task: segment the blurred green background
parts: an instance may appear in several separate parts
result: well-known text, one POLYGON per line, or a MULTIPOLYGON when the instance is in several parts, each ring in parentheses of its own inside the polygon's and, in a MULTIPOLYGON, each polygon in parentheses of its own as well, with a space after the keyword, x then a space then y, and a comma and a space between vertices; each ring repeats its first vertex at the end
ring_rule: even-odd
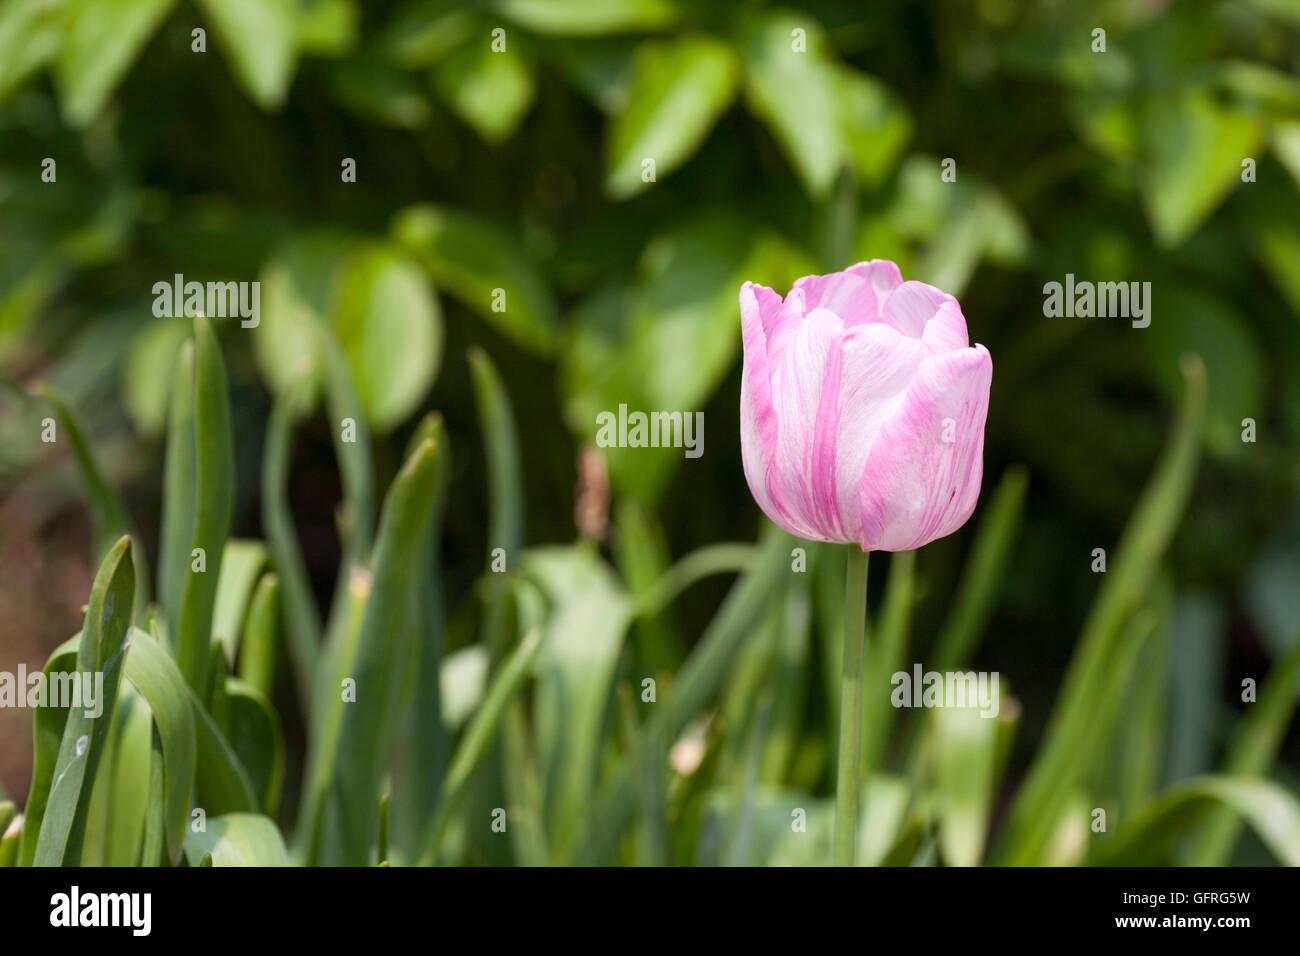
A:
MULTIPOLYGON (((1300 590, 1300 1, 1204 2, 809 2, 796 5, 669 0, 501 0, 495 3, 332 0, 0 0, 0 668, 35 667, 76 627, 95 563, 90 526, 69 454, 39 440, 44 406, 25 392, 37 380, 54 385, 76 410, 152 555, 157 555, 167 391, 188 320, 153 317, 154 282, 261 280, 261 326, 217 321, 231 385, 236 461, 235 537, 261 538, 259 476, 270 404, 300 376, 319 380, 326 366, 311 325, 331 328, 347 359, 370 425, 379 488, 386 487, 423 410, 444 414, 454 462, 443 542, 443 580, 453 606, 466 601, 488 561, 488 481, 466 351, 478 345, 497 363, 519 427, 528 544, 573 542, 579 454, 603 409, 704 410, 705 455, 688 461, 677 450, 603 449, 587 530, 631 582, 637 549, 664 563, 714 541, 754 541, 762 518, 745 487, 738 440, 739 284, 748 278, 785 292, 796 277, 882 257, 960 297, 972 337, 995 357, 982 504, 970 527, 918 555, 911 660, 927 660, 994 486, 1012 464, 1029 474, 1025 507, 972 668, 998 671, 1023 713, 1004 788, 1012 788, 1036 749, 1100 577, 1090 572, 1094 547, 1112 552, 1169 431, 1182 388, 1177 361, 1188 350, 1203 356, 1210 384, 1202 463, 1187 511, 1167 554, 1172 610, 1157 666, 1165 746, 1151 773, 1167 784, 1215 768, 1239 713, 1242 679, 1260 679, 1298 640, 1300 590), (1075 278, 1152 283, 1152 322, 1043 317, 1043 285, 1075 278), (57 181, 41 181, 45 157, 57 161, 57 181), (192 51, 194 28, 206 29, 206 53, 192 51), (941 179, 943 159, 955 159, 956 182, 941 179), (356 182, 342 182, 343 160, 355 160, 356 182)), ((332 426, 319 406, 294 439, 290 501, 318 602, 327 607, 340 558, 332 426)), ((727 579, 710 577, 641 629, 619 666, 626 681, 678 668, 726 593, 727 579)), ((0 783, 12 796, 28 786, 30 714, 0 711, 0 783)), ((801 738, 809 766, 791 774, 825 794, 826 730, 801 738)), ((1274 775, 1296 786, 1300 743, 1292 720, 1274 775)), ((826 721, 821 679, 806 681, 805 726, 826 721)), ((881 606, 890 560, 874 561, 870 605, 881 606)), ((473 626, 452 618, 448 650, 474 641, 473 626)), ((283 705, 291 745, 303 736, 283 705)))

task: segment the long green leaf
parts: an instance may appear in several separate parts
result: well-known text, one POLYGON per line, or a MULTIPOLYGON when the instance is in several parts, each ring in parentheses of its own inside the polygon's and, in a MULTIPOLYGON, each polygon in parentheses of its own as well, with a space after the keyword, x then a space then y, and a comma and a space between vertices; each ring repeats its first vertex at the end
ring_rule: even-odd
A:
POLYGON ((178 634, 183 592, 189 574, 194 525, 195 478, 194 407, 194 342, 188 339, 182 345, 173 374, 170 402, 164 474, 158 579, 160 597, 165 612, 168 638, 174 643, 178 634))
POLYGON ((527 634, 503 664, 493 681, 482 704, 476 712, 456 750, 444 782, 427 845, 420 861, 421 865, 431 865, 437 862, 446 826, 465 795, 474 772, 491 744, 508 704, 527 676, 542 643, 541 630, 533 630, 527 634))
POLYGON ((200 315, 194 319, 195 345, 194 409, 195 488, 193 534, 190 553, 184 557, 189 562, 181 593, 181 608, 177 636, 177 661, 181 671, 201 700, 207 698, 210 651, 217 583, 233 505, 234 468, 230 414, 225 372, 219 345, 209 321, 200 315), (202 549, 206 570, 195 572, 191 557, 196 549, 202 549))
MULTIPOLYGON (((1258 700, 1241 719, 1230 740, 1222 772, 1231 776, 1260 777, 1266 774, 1276 757, 1300 698, 1300 639, 1286 657, 1279 661, 1260 690, 1258 700)), ((1194 846, 1190 862, 1198 866, 1222 866, 1230 855, 1240 830, 1240 820, 1229 809, 1214 813, 1194 846)))
MULTIPOLYGON (((101 561, 120 537, 132 532, 131 523, 124 505, 105 477, 76 417, 62 397, 48 385, 37 385, 34 391, 51 405, 57 415, 60 428, 69 440, 80 477, 85 488, 96 536, 96 562, 101 561)), ((145 570, 148 566, 138 536, 132 536, 132 562, 137 570, 136 607, 142 611, 149 602, 148 582, 145 570)))
MULTIPOLYGON (((668 746, 675 740, 715 693, 737 650, 749 635, 765 606, 765 597, 775 589, 783 574, 789 574, 789 559, 793 538, 769 526, 760 545, 760 550, 750 569, 735 585, 674 681, 671 696, 660 711, 656 711, 653 733, 668 746)), ((594 820, 585 841, 574 849, 572 862, 588 865, 609 859, 617 842, 635 810, 635 776, 629 763, 623 760, 597 803, 594 820)))
MULTIPOLYGON (((164 646, 151 635, 137 628, 131 632, 131 650, 128 656, 125 677, 149 705, 157 735, 157 754, 161 759, 162 789, 163 793, 162 810, 164 848, 173 864, 179 862, 195 779, 197 750, 194 709, 183 676, 164 646)), ((146 855, 145 863, 152 866, 155 861, 146 855)))
MULTIPOLYGON (((35 710, 33 718, 34 739, 32 779, 25 807, 26 824, 23 828, 19 855, 20 865, 31 866, 34 860, 37 839, 47 803, 69 708, 46 703, 35 710)), ((56 675, 72 673, 75 669, 79 637, 73 637, 61 644, 52 652, 43 669, 42 681, 45 687, 52 687, 51 679, 56 675)))
POLYGON ((228 664, 233 665, 239 652, 239 644, 255 587, 269 559, 268 549, 261 541, 229 539, 225 544, 215 599, 212 628, 213 640, 222 646, 228 664))
POLYGON ((135 587, 129 537, 123 537, 110 551, 96 575, 78 647, 76 669, 84 682, 88 675, 102 676, 97 716, 87 715, 85 694, 69 710, 35 850, 34 866, 76 865, 80 860, 86 817, 96 774, 111 725, 131 621, 135 587))
POLYGON ((1027 471, 1018 465, 1006 469, 981 522, 962 579, 932 656, 932 668, 942 672, 967 664, 973 654, 998 594, 1023 506, 1028 479, 1027 471))
POLYGON ((1099 865, 1150 865, 1153 861, 1172 862, 1173 845, 1178 838, 1195 831, 1208 814, 1221 807, 1248 822, 1283 865, 1300 866, 1300 803, 1286 790, 1266 780, 1221 776, 1206 776, 1193 779, 1168 791, 1103 844, 1095 861, 1099 865))
POLYGON ((309 380, 300 379, 297 384, 275 402, 268 425, 262 470, 262 522, 281 586, 288 651, 300 704, 305 715, 311 712, 313 689, 322 640, 322 627, 288 504, 289 457, 296 415, 311 401, 312 386, 309 380))
POLYGON ((1198 460, 1206 397, 1204 365, 1191 355, 1182 363, 1187 390, 1178 421, 1155 471, 1139 501, 1084 626, 1083 633, 1038 754, 1018 794, 999 845, 998 861, 1006 865, 1031 864, 1041 858, 1065 803, 1088 764, 1081 756, 1096 744, 1096 734, 1104 732, 1094 718, 1099 702, 1116 697, 1124 685, 1113 682, 1113 666, 1126 624, 1148 590, 1189 497, 1198 460))
POLYGON ((450 743, 442 715, 441 674, 446 626, 445 600, 439 566, 441 529, 446 508, 451 466, 445 427, 440 416, 433 412, 424 418, 411 438, 408 455, 426 439, 432 439, 439 451, 436 487, 428 535, 420 554, 414 582, 414 643, 418 653, 417 665, 411 669, 412 681, 400 755, 394 771, 395 785, 390 808, 397 840, 409 858, 414 858, 426 843, 430 807, 434 807, 449 757, 450 743))
POLYGON ((401 710, 401 689, 405 682, 405 668, 411 658, 410 632, 406 625, 420 549, 425 541, 436 483, 437 452, 432 440, 425 440, 405 464, 386 495, 370 576, 372 592, 366 603, 354 652, 339 656, 332 686, 337 689, 345 678, 355 680, 356 700, 345 704, 338 695, 330 700, 329 721, 318 740, 328 746, 330 728, 337 730, 337 745, 332 753, 315 753, 318 764, 313 785, 318 788, 323 823, 332 833, 312 851, 313 861, 328 865, 367 865, 373 853, 377 822, 374 811, 380 797, 382 778, 389 764, 401 710))

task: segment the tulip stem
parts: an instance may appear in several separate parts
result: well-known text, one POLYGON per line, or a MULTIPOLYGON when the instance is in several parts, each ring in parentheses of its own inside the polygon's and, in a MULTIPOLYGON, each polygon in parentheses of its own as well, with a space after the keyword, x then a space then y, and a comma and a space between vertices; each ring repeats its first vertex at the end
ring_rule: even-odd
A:
POLYGON ((855 544, 849 544, 848 550, 841 687, 838 764, 835 811, 833 863, 837 866, 853 866, 857 839, 859 799, 859 767, 861 755, 863 658, 866 639, 866 595, 869 553, 855 544))

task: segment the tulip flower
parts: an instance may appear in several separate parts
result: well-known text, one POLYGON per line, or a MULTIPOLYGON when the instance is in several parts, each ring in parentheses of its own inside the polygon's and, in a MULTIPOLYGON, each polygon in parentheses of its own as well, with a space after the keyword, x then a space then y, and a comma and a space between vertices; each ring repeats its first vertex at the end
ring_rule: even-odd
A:
POLYGON ((922 282, 903 280, 896 263, 872 259, 835 274, 800 278, 784 299, 772 290, 747 281, 740 290, 744 359, 740 409, 743 464, 749 488, 760 509, 782 529, 805 539, 848 544, 849 555, 834 862, 851 863, 856 832, 867 555, 871 550, 910 551, 960 528, 973 512, 981 485, 983 440, 992 373, 991 355, 982 345, 970 346, 965 320, 956 298, 922 282))

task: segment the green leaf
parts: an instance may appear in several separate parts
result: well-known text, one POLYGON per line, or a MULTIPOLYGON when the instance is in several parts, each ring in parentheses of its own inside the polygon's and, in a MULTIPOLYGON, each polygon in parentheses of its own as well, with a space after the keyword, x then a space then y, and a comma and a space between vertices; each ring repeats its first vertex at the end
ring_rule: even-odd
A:
MULTIPOLYGON (((747 279, 784 289, 803 271, 812 271, 805 256, 777 236, 764 232, 749 218, 723 213, 706 213, 654 237, 642 253, 639 285, 631 291, 608 285, 578 307, 562 358, 560 377, 566 423, 582 441, 595 441, 603 411, 617 415, 621 403, 631 411, 662 410, 690 415, 703 406, 739 356, 737 289, 747 279)), ((613 486, 646 502, 652 501, 684 457, 683 448, 631 449, 604 447, 613 486)))
POLYGON ((404 208, 393 221, 392 234, 429 272, 437 286, 453 295, 519 346, 537 355, 550 355, 558 319, 556 303, 542 275, 509 235, 492 223, 472 215, 426 204, 404 208))
MULTIPOLYGON (((662 741, 675 741, 714 695, 733 660, 766 606, 765 599, 788 572, 792 538, 768 525, 761 543, 761 550, 750 570, 737 581, 673 682, 672 694, 652 717, 656 725, 649 731, 662 741)), ((584 842, 574 848, 570 860, 583 866, 608 859, 636 807, 635 776, 628 761, 621 762, 596 804, 594 816, 584 842)))
MULTIPOLYGON (((32 779, 25 807, 26 823, 22 832, 19 856, 20 866, 31 866, 34 860, 37 840, 48 799, 68 714, 68 708, 47 704, 36 709, 33 716, 34 743, 33 752, 32 779)), ((52 687, 51 678, 60 674, 71 674, 75 669, 79 637, 73 637, 63 643, 52 652, 43 670, 42 684, 46 687, 52 687)))
POLYGON ((522 123, 536 95, 535 83, 527 64, 519 54, 516 39, 508 38, 504 49, 493 50, 494 39, 485 31, 474 33, 434 69, 433 86, 455 114, 474 129, 488 144, 498 144, 511 137, 522 123))
POLYGON ((13 0, 0 6, 0 97, 4 97, 34 72, 54 57, 62 45, 64 34, 64 5, 61 1, 38 3, 13 0))
POLYGON ((186 554, 177 636, 177 663, 200 699, 207 697, 208 665, 218 578, 233 505, 234 466, 230 415, 225 372, 219 344, 207 319, 195 317, 194 444, 195 478, 193 532, 190 554, 186 554), (195 549, 203 550, 206 571, 195 571, 191 558, 195 549))
POLYGON ((1096 716, 1100 705, 1114 701, 1127 684, 1114 679, 1119 664, 1125 660, 1123 637, 1132 627, 1131 617, 1149 591, 1163 555, 1186 506, 1195 475, 1204 417, 1206 384, 1203 362, 1191 355, 1183 363, 1186 391, 1179 418, 1155 471, 1139 499, 1088 616, 1039 751, 1017 795, 999 845, 998 862, 1004 865, 1027 865, 1042 858, 1065 803, 1088 764, 1088 758, 1105 728, 1096 716))
MULTIPOLYGON (((156 757, 160 758, 162 800, 160 804, 164 844, 171 862, 175 864, 180 858, 195 780, 197 752, 194 706, 183 677, 165 647, 151 635, 137 628, 131 631, 131 648, 126 667, 126 678, 148 705, 156 728, 156 757)), ((157 856, 145 853, 145 865, 156 865, 157 856)))
POLYGON ((245 620, 239 655, 239 678, 266 697, 271 695, 278 654, 279 640, 280 591, 278 578, 274 573, 268 572, 261 576, 253 593, 245 620))
POLYGON ((222 730, 191 690, 188 695, 195 721, 197 753, 196 772, 196 803, 209 814, 244 812, 255 812, 261 805, 247 770, 222 730))
POLYGON ((562 855, 576 838, 592 796, 604 718, 612 693, 614 672, 630 617, 630 600, 612 570, 588 546, 536 548, 525 553, 522 573, 542 589, 549 607, 543 644, 536 663, 537 685, 534 697, 534 723, 541 769, 549 797, 553 842, 562 855))
POLYGON ((416 78, 393 63, 364 57, 348 59, 338 64, 330 74, 330 89, 338 102, 363 119, 399 129, 415 130, 427 126, 433 114, 428 100, 416 78))
POLYGON ((24 819, 23 815, 14 813, 14 804, 7 802, 0 806, 0 868, 16 866, 18 863, 24 819), (9 807, 6 812, 5 806, 9 807))
POLYGON ((298 48, 301 52, 325 56, 342 55, 351 51, 356 43, 360 15, 355 0, 300 0, 295 22, 295 34, 298 48))
POLYGON ((915 551, 895 553, 890 560, 885 599, 875 625, 869 628, 870 636, 866 650, 864 683, 867 688, 863 705, 863 760, 868 773, 879 767, 886 750, 896 709, 889 704, 893 687, 892 676, 906 665, 912 608, 915 600, 915 551))
POLYGON ((239 651, 239 642, 255 587, 270 558, 267 547, 261 541, 230 539, 225 544, 218 580, 212 628, 213 640, 221 644, 228 664, 233 666, 239 651))
POLYGON ((867 185, 878 185, 894 167, 912 133, 912 121, 903 103, 880 82, 866 74, 844 67, 835 71, 838 112, 846 147, 853 167, 867 185))
POLYGON ((654 160, 656 175, 665 175, 685 163, 704 140, 712 126, 733 100, 739 81, 739 60, 729 45, 706 37, 687 35, 664 41, 648 41, 638 49, 625 105, 608 127, 605 189, 615 199, 624 199, 644 190, 649 184, 642 179, 644 159, 654 160))
MULTIPOLYGON (((1300 698, 1300 641, 1296 641, 1287 656, 1275 664, 1259 693, 1258 699, 1240 719, 1229 742, 1222 772, 1233 777, 1261 777, 1267 773, 1276 759, 1300 698)), ((1230 810, 1215 811, 1194 846, 1190 863, 1199 866, 1221 866, 1226 863, 1241 828, 1238 819, 1230 810)))
POLYGON ((498 372, 486 352, 476 348, 469 351, 468 356, 481 430, 484 438, 489 474, 490 520, 487 539, 489 553, 498 547, 504 549, 508 560, 522 548, 524 543, 525 521, 522 469, 515 422, 508 395, 498 372))
POLYGON ((327 325, 333 308, 339 276, 343 273, 349 244, 347 238, 331 232, 314 231, 296 235, 275 249, 260 273, 262 295, 260 321, 253 334, 253 351, 259 370, 273 392, 282 397, 296 388, 306 389, 300 414, 309 412, 315 401, 317 384, 323 372, 318 329, 327 325))
POLYGON ((399 10, 381 32, 375 44, 378 55, 385 61, 407 69, 418 69, 435 63, 461 44, 481 24, 472 8, 467 9, 459 0, 412 0, 399 10))
POLYGON ((148 705, 129 684, 122 685, 114 717, 111 739, 105 753, 103 772, 98 774, 92 799, 92 817, 88 824, 83 865, 134 866, 139 864, 146 819, 151 752, 152 720, 148 705), (98 864, 91 864, 89 853, 92 845, 100 856, 98 864), (100 832, 93 835, 91 828, 97 826, 100 832), (96 808, 102 816, 95 820, 96 808))
POLYGON ((225 735, 243 767, 262 811, 273 817, 278 808, 284 779, 285 755, 283 735, 278 717, 267 698, 253 686, 229 677, 225 682, 226 710, 222 721, 225 735))
POLYGON ((1249 823, 1259 837, 1283 865, 1300 867, 1300 803, 1285 789, 1265 780, 1222 776, 1199 777, 1168 791, 1115 833, 1102 846, 1095 860, 1099 866, 1166 864, 1173 861, 1173 844, 1180 837, 1192 832, 1212 812, 1221 806, 1249 823))
POLYGON ((174 5, 174 0, 81 0, 70 5, 63 43, 54 67, 54 76, 59 89, 65 118, 73 126, 84 126, 100 114, 112 91, 174 5))
MULTIPOLYGON (((102 674, 102 687, 97 688, 99 713, 90 717, 85 706, 73 706, 69 709, 42 818, 33 863, 39 866, 77 865, 80 861, 87 812, 96 775, 111 726, 132 615, 135 585, 129 538, 123 536, 106 556, 95 578, 77 651, 76 670, 81 676, 102 674)), ((83 689, 81 704, 88 703, 83 689)))
POLYGON ((538 629, 529 632, 504 662, 495 676, 482 704, 475 713, 454 754, 445 779, 425 850, 421 857, 420 865, 431 865, 437 862, 447 824, 464 797, 474 773, 493 740, 508 704, 528 675, 542 642, 542 632, 538 629))
POLYGON ((1187 89, 1151 98, 1145 107, 1143 200, 1159 245, 1172 248, 1190 235, 1240 181, 1242 157, 1259 155, 1266 129, 1258 118, 1223 106, 1209 92, 1187 89))
POLYGON ((297 54, 295 33, 297 10, 295 0, 195 0, 221 45, 236 78, 247 94, 264 110, 278 109, 285 101, 296 63, 297 54))
POLYGON ((428 809, 435 805, 449 756, 450 743, 442 712, 441 670, 444 660, 446 613, 439 557, 442 528, 447 502, 451 466, 446 429, 440 416, 432 412, 424 417, 408 443, 408 455, 430 438, 439 452, 437 479, 428 535, 419 557, 414 582, 415 613, 412 620, 418 663, 411 671, 410 702, 394 768, 394 791, 392 797, 393 830, 408 859, 415 859, 427 839, 428 809))
POLYGON ((185 843, 185 856, 190 866, 200 866, 206 857, 210 858, 209 865, 216 867, 282 867, 290 865, 288 853, 281 835, 273 820, 267 816, 251 813, 231 813, 207 819, 205 831, 187 833, 185 843))
POLYGON ((347 583, 355 567, 366 564, 374 538, 376 514, 376 494, 369 421, 356 386, 356 379, 340 345, 326 331, 319 331, 323 360, 327 410, 343 491, 343 500, 336 519, 343 547, 330 620, 331 635, 335 632, 343 618, 341 611, 345 604, 347 583))
POLYGON ((984 512, 957 591, 931 657, 933 670, 945 672, 970 662, 977 648, 1005 575, 1005 569, 1018 528, 1028 482, 1028 472, 1021 466, 1011 466, 1005 472, 984 512))
POLYGON ((978 706, 941 707, 933 711, 935 787, 938 806, 939 842, 945 861, 953 866, 976 866, 982 858, 994 795, 999 721, 995 716, 985 715, 978 706))
POLYGON ((348 359, 366 415, 375 429, 384 434, 408 418, 423 401, 437 374, 441 361, 443 337, 442 316, 435 296, 425 275, 413 261, 380 244, 367 244, 352 251, 342 274, 331 321, 348 359))
POLYGON ((326 865, 365 865, 371 860, 376 836, 375 813, 403 706, 401 691, 413 651, 406 626, 419 550, 425 539, 436 480, 437 454, 432 440, 425 440, 410 457, 394 481, 385 500, 371 568, 363 585, 369 591, 355 641, 341 645, 330 667, 322 671, 330 676, 321 691, 328 694, 313 746, 309 784, 312 813, 305 818, 309 841, 309 861, 326 865), (339 689, 344 678, 355 680, 356 701, 344 704, 339 689))
POLYGON ((288 504, 288 470, 294 418, 309 399, 311 382, 303 380, 298 389, 277 399, 272 409, 267 431, 261 480, 262 498, 262 523, 282 587, 284 618, 287 637, 287 647, 300 703, 305 713, 309 712, 313 699, 313 685, 322 639, 322 626, 288 504))
MULTIPOLYGON (((117 540, 131 531, 130 521, 124 505, 105 477, 75 416, 59 394, 47 386, 38 384, 35 391, 48 402, 56 412, 60 427, 69 441, 81 480, 85 488, 96 534, 96 560, 102 560, 117 540)), ((132 542, 132 563, 143 570, 137 577, 136 605, 142 610, 148 604, 148 588, 144 570, 147 566, 141 544, 133 537, 132 542)))
POLYGON ((752 112, 772 130, 808 193, 815 198, 823 198, 829 193, 838 172, 851 156, 840 122, 841 76, 828 56, 827 45, 820 28, 809 17, 767 12, 745 19, 739 36, 746 63, 746 100, 752 112), (803 37, 807 50, 796 50, 797 35, 803 37))
POLYGON ((194 438, 194 343, 188 338, 183 344, 176 360, 171 389, 168 430, 164 471, 158 578, 160 597, 166 616, 167 632, 174 643, 178 632, 184 588, 189 575, 194 524, 196 452, 194 438))
POLYGON ((501 0, 495 6, 504 15, 535 33, 546 35, 572 35, 589 36, 628 32, 659 30, 676 22, 681 12, 674 0, 603 0, 599 4, 586 0, 501 0))

